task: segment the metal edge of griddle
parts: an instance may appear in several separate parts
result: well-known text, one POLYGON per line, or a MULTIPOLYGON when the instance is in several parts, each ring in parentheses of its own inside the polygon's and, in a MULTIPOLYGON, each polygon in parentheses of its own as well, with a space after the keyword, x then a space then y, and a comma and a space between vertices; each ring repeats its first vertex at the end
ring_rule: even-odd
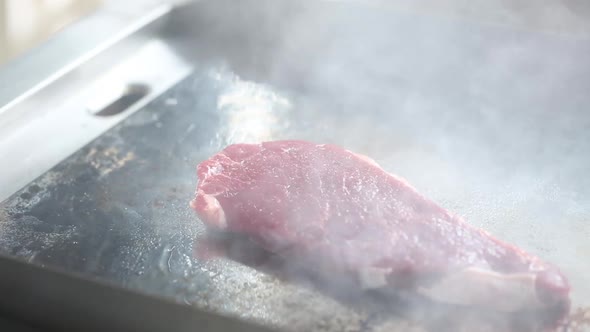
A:
MULTIPOLYGON (((165 23, 174 7, 169 4, 163 4, 143 12, 137 19, 129 21, 126 28, 81 56, 56 72, 52 76, 29 91, 5 105, 0 105, 0 156, 3 160, 0 170, 0 202, 31 181, 44 173, 59 162, 140 108, 188 74, 192 67, 187 63, 175 56, 173 52, 159 36, 159 32, 165 23), (91 95, 104 81, 108 84, 115 83, 147 83, 151 92, 139 102, 120 114, 99 119, 84 109, 91 95), (125 80, 119 82, 108 77, 118 77, 125 76, 125 80), (10 167, 9 163, 21 163, 19 168, 10 167), (154 58, 157 58, 158 66, 153 66, 154 58), (129 68, 139 66, 144 68, 130 70, 129 68), (23 156, 23 151, 29 151, 27 156, 23 156), (36 149, 45 145, 45 149, 36 149)), ((10 75, 0 70, 0 81, 10 81, 10 75)), ((62 37, 55 35, 55 41, 41 46, 50 48, 62 37)), ((78 29, 85 26, 82 21, 70 29, 78 29)), ((26 63, 36 61, 33 56, 22 60, 26 63)), ((53 48, 53 53, 59 50, 53 48)))
POLYGON ((76 68, 135 32, 141 29, 163 15, 170 11, 171 5, 154 3, 143 4, 145 1, 134 1, 128 10, 123 10, 126 6, 118 5, 116 1, 107 1, 102 7, 80 19, 63 29, 42 43, 16 58, 11 60, 0 68, 0 76, 3 82, 12 82, 1 87, 0 92, 0 114, 6 112, 23 101, 31 97, 76 68))
POLYGON ((49 268, 36 266, 16 259, 0 256, 0 317, 13 326, 23 326, 22 331, 67 331, 71 330, 88 331, 212 331, 265 331, 272 332, 269 328, 235 318, 212 313, 152 296, 147 296, 100 282, 86 279, 49 268))

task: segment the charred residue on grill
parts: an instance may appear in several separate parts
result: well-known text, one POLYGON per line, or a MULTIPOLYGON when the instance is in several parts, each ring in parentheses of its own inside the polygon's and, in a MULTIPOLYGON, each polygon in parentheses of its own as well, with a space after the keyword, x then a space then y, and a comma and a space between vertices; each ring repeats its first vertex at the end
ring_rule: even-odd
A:
POLYGON ((105 176, 115 170, 125 166, 130 161, 136 159, 136 154, 132 151, 121 151, 115 147, 109 147, 103 150, 99 150, 93 146, 86 156, 87 162, 94 168, 98 170, 101 176, 105 176))

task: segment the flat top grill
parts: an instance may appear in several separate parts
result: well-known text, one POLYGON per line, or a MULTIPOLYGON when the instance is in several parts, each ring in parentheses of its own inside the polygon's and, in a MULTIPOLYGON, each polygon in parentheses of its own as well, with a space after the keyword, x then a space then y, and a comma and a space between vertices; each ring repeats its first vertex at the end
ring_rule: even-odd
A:
MULTIPOLYGON (((293 330, 336 331, 423 331, 447 328, 451 331, 474 331, 489 328, 464 313, 457 315, 449 308, 409 305, 398 297, 343 292, 318 285, 312 277, 286 273, 288 265, 252 251, 252 257, 201 259, 196 251, 205 240, 204 228, 188 205, 196 185, 195 165, 231 143, 296 138, 341 145, 374 158, 387 170, 403 176, 426 195, 475 224, 560 266, 573 283, 574 310, 590 306, 589 269, 590 238, 590 181, 586 174, 589 165, 590 117, 585 110, 590 103, 590 67, 586 61, 590 43, 492 28, 475 27, 448 21, 427 22, 408 16, 392 16, 370 8, 339 4, 328 18, 306 9, 276 28, 289 39, 240 31, 240 25, 260 21, 260 13, 228 23, 223 15, 211 15, 211 7, 199 8, 203 26, 216 19, 233 32, 188 30, 183 37, 174 26, 168 30, 186 56, 198 62, 191 75, 112 129, 0 204, 0 250, 5 254, 82 275, 105 280, 152 295, 293 330), (306 29, 296 24, 305 17, 306 29)), ((269 14, 259 25, 272 24, 276 18, 269 14)))

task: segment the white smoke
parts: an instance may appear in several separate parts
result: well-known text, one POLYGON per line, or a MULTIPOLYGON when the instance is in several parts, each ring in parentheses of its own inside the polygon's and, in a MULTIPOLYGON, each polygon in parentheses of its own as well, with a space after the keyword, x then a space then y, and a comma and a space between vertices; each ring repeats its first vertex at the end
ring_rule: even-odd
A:
POLYGON ((585 281, 590 275, 587 265, 582 263, 587 255, 589 191, 584 169, 588 163, 574 156, 587 154, 587 136, 582 129, 589 123, 583 111, 588 101, 582 87, 587 87, 588 68, 578 53, 588 49, 570 42, 590 36, 590 21, 583 18, 588 6, 579 1, 554 2, 508 1, 350 1, 284 2, 276 1, 260 1, 253 7, 226 4, 206 14, 224 23, 217 27, 232 44, 221 47, 219 55, 229 53, 223 81, 231 82, 219 103, 222 119, 227 120, 227 127, 216 140, 221 148, 224 144, 286 138, 305 139, 320 143, 334 143, 374 158, 386 169, 407 179, 420 191, 454 212, 464 215, 469 222, 560 266, 571 281, 575 290, 572 296, 576 306, 589 306, 590 290, 585 281), (250 20, 247 11, 254 12, 250 20))
POLYGON ((278 139, 280 134, 288 130, 289 124, 287 120, 292 106, 289 100, 274 91, 271 87, 253 82, 243 80, 226 68, 215 68, 209 74, 219 85, 221 89, 217 104, 218 111, 221 118, 222 128, 217 134, 218 149, 236 143, 256 143, 278 139))

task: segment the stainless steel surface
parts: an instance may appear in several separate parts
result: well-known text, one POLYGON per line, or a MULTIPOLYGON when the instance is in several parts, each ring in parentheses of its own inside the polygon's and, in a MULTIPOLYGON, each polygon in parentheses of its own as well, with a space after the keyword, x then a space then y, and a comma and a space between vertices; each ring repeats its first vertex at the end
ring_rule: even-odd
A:
POLYGON ((39 46, 7 63, 3 63, 0 69, 0 75, 4 83, 0 92, 0 113, 47 86, 99 53, 111 47, 118 41, 128 36, 167 10, 171 5, 171 1, 143 0, 122 1, 105 1, 97 11, 63 29, 60 33, 39 46))
POLYGON ((0 290, 4 295, 0 300, 0 311, 4 316, 0 317, 0 327, 2 331, 19 332, 105 331, 138 332, 183 331, 190 332, 199 331, 216 332, 220 331, 261 332, 272 332, 259 324, 249 324, 238 319, 226 317, 175 303, 171 301, 127 290, 96 280, 89 280, 56 271, 52 269, 32 265, 21 261, 0 256, 0 290))
MULTIPOLYGON (((585 110, 590 101, 589 40, 397 12, 373 2, 201 1, 161 15, 150 25, 153 35, 133 45, 152 45, 151 60, 144 62, 141 50, 119 69, 136 63, 134 73, 155 70, 151 79, 142 79, 152 87, 161 65, 175 74, 153 93, 154 97, 191 71, 191 75, 157 99, 113 118, 97 119, 84 111, 85 98, 75 93, 66 105, 72 108, 56 107, 36 122, 25 116, 0 117, 19 125, 1 127, 0 154, 18 168, 1 166, 0 179, 12 186, 3 193, 7 196, 105 130, 113 129, 4 202, 0 211, 0 246, 3 251, 30 261, 108 280, 126 287, 293 330, 348 331, 418 331, 447 329, 474 331, 474 323, 420 308, 400 309, 399 305, 352 297, 346 292, 330 291, 269 266, 221 258, 202 260, 193 253, 203 241, 202 226, 187 206, 195 184, 194 165, 229 143, 292 138, 336 143, 374 158, 385 168, 410 180, 420 191, 475 224, 562 267, 572 283, 574 310, 590 306, 589 242, 590 188, 586 174, 589 161, 590 119, 585 110), (70 128, 57 127, 69 118, 70 128), (11 148, 25 141, 28 148, 11 148)), ((60 106, 65 87, 79 81, 66 76, 48 97, 60 106)), ((18 104, 34 109, 41 105, 40 93, 18 104)))
MULTIPOLYGON (((0 157, 3 161, 0 165, 0 201, 26 184, 135 111, 190 72, 192 66, 180 57, 172 48, 153 33, 162 25, 171 9, 171 5, 162 5, 143 12, 143 16, 126 23, 127 28, 102 44, 90 49, 85 49, 85 53, 80 58, 54 73, 50 80, 42 82, 23 95, 17 96, 5 106, 0 108, 0 157), (150 87, 150 93, 127 111, 107 118, 99 119, 87 111, 88 106, 100 95, 118 84, 142 83, 150 87)), ((14 75, 18 75, 18 68, 13 73, 4 74, 3 81, 10 81, 14 75)), ((57 52, 64 52, 61 47, 46 46, 57 52)), ((27 59, 23 59, 23 65, 28 65, 27 59)), ((43 62, 36 65, 43 66, 43 62)))

